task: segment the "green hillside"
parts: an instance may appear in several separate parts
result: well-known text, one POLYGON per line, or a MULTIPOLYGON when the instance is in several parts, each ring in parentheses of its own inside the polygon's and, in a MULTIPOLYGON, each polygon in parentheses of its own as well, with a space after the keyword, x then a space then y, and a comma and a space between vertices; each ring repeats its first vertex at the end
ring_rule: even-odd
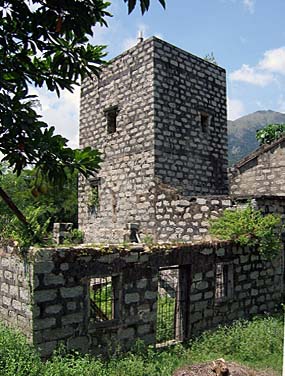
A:
POLYGON ((255 137, 256 131, 260 129, 269 124, 278 123, 285 123, 285 114, 269 110, 267 111, 258 111, 248 115, 244 116, 233 121, 228 121, 229 150, 229 164, 231 165, 235 163, 258 147, 258 143, 255 137))

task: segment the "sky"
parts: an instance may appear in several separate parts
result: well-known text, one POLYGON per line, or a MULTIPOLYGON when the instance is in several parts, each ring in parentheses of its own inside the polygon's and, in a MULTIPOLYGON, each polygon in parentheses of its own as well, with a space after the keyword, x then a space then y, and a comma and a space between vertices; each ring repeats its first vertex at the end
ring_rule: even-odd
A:
MULTIPOLYGON (((127 15, 127 7, 123 0, 113 0, 109 10, 114 16, 108 19, 108 28, 95 27, 93 36, 90 41, 94 44, 102 44, 107 46, 107 59, 111 59, 136 44, 138 34, 141 30, 145 39, 154 35, 195 55, 204 57, 208 54, 213 53, 217 63, 227 70, 227 87, 228 119, 233 120, 250 113, 260 110, 272 110, 285 113, 285 26, 284 22, 285 6, 285 0, 166 0, 166 11, 161 6, 158 0, 151 0, 150 10, 142 16, 138 6, 131 15, 127 15)), ((73 147, 78 147, 79 109, 80 89, 76 88, 75 93, 63 92, 59 100, 54 93, 49 93, 43 89, 32 89, 32 92, 39 95, 43 119, 56 127, 56 131, 70 140, 69 145, 73 147)))

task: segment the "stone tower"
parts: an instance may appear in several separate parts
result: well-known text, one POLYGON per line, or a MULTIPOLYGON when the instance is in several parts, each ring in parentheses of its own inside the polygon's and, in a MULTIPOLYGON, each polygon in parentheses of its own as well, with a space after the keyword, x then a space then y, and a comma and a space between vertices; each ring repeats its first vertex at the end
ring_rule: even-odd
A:
POLYGON ((94 147, 102 152, 103 162, 97 177, 89 181, 81 180, 79 186, 79 226, 85 233, 86 241, 107 241, 114 242, 123 241, 125 235, 129 234, 134 237, 138 227, 139 232, 156 238, 157 206, 164 205, 163 200, 158 204, 163 192, 171 192, 183 197, 223 195, 228 193, 227 171, 227 136, 226 85, 225 70, 159 39, 152 37, 140 43, 112 60, 108 66, 103 69, 100 79, 87 79, 82 83, 80 121, 80 145, 94 147))

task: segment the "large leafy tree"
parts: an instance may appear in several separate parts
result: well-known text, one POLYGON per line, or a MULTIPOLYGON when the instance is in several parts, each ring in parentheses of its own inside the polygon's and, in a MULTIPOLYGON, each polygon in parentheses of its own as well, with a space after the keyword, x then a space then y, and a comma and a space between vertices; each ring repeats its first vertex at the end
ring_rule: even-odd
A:
MULTIPOLYGON (((28 166, 33 166, 41 177, 55 184, 62 184, 66 178, 66 167, 72 172, 77 170, 85 176, 92 174, 99 167, 100 157, 98 151, 87 148, 81 150, 68 148, 66 139, 54 133, 54 128, 41 120, 35 105, 37 98, 29 93, 29 86, 45 87, 59 96, 61 90, 66 89, 73 92, 74 85, 78 85, 85 76, 100 75, 100 67, 104 62, 104 46, 93 46, 88 41, 88 37, 92 35, 92 28, 97 24, 107 26, 107 18, 111 16, 107 9, 110 3, 103 0, 0 0, 0 151, 4 156, 1 161, 7 163, 18 176, 28 166)), ((135 7, 139 1, 142 13, 149 9, 150 0, 122 0, 127 3, 129 14, 135 7)), ((25 220, 7 195, 0 186, 0 195, 23 222, 25 220)), ((166 0, 158 0, 164 8, 166 0)))

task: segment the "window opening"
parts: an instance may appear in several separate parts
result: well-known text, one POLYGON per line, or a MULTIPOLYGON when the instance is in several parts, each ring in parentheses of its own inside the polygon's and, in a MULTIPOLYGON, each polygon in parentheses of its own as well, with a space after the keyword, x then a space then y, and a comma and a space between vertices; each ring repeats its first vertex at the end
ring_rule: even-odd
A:
POLYGON ((217 301, 227 299, 232 297, 233 293, 233 264, 231 263, 218 263, 216 266, 215 290, 215 298, 217 301))
POLYGON ((108 134, 112 134, 116 132, 117 128, 117 120, 118 108, 116 105, 105 110, 104 112, 107 119, 107 132, 108 134))
POLYGON ((210 125, 210 121, 211 117, 208 113, 204 112, 200 112, 200 114, 201 128, 203 133, 207 133, 209 125, 210 125))
POLYGON ((162 345, 169 344, 169 342, 176 342, 182 339, 182 318, 183 316, 182 299, 181 287, 186 285, 180 283, 180 272, 179 267, 175 266, 170 268, 162 268, 159 270, 158 287, 157 314, 156 339, 157 344, 162 345))
POLYGON ((216 271, 216 282, 215 295, 216 299, 220 299, 225 297, 227 296, 227 292, 228 272, 228 265, 222 264, 217 264, 216 271))
POLYGON ((92 214, 97 214, 99 209, 99 185, 100 181, 99 178, 95 178, 95 179, 90 180, 90 190, 88 198, 88 206, 91 213, 92 214))
POLYGON ((96 322, 100 322, 110 320, 117 318, 117 307, 118 299, 117 292, 115 288, 116 283, 113 282, 116 277, 107 276, 103 278, 91 278, 90 281, 89 292, 90 290, 90 320, 96 322))

